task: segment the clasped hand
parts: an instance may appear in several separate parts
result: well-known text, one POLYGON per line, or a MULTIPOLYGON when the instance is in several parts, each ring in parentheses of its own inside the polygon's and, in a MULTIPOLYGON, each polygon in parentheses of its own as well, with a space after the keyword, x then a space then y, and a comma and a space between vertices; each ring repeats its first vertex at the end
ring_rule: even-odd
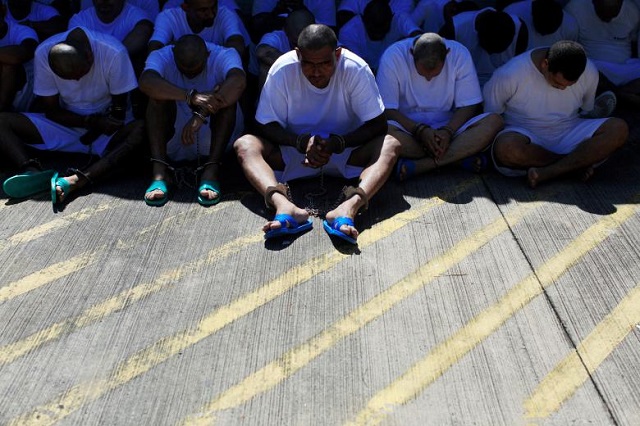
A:
POLYGON ((441 159, 448 149, 451 141, 450 134, 443 130, 434 129, 430 127, 420 132, 417 137, 425 152, 429 153, 436 161, 441 159))
POLYGON ((326 165, 329 161, 332 154, 331 144, 330 143, 329 138, 324 138, 319 135, 314 135, 308 141, 305 158, 303 164, 308 167, 317 168, 326 165))

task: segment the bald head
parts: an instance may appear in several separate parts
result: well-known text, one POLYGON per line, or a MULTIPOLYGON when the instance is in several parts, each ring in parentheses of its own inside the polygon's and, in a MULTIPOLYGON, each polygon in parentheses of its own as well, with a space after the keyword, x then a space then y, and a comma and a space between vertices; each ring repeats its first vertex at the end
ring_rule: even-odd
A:
POLYGON ((606 22, 610 22, 613 18, 617 17, 620 11, 624 0, 591 0, 597 15, 602 21, 606 22))
POLYGON ((427 69, 434 69, 444 62, 448 51, 443 38, 435 33, 424 33, 414 41, 412 52, 413 56, 415 62, 420 64, 427 69))
POLYGON ((56 44, 50 49, 48 56, 48 60, 50 67, 55 74, 64 79, 73 79, 77 80, 89 72, 93 64, 93 56, 90 43, 86 35, 80 28, 76 28, 69 33, 64 41, 56 44))
POLYGON ((175 63, 179 70, 189 78, 192 78, 201 73, 209 56, 209 52, 205 42, 201 37, 192 34, 182 36, 178 39, 172 49, 173 51, 175 63))
POLYGON ((312 24, 315 24, 315 19, 313 14, 306 8, 302 8, 291 12, 287 17, 285 23, 284 30, 291 46, 296 48, 298 37, 304 28, 312 24))

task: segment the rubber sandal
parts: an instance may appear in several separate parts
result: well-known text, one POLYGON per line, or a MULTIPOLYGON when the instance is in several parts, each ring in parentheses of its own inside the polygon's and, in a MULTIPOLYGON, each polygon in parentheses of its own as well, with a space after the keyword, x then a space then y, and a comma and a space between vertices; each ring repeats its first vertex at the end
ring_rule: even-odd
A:
POLYGON ((397 162, 395 170, 395 176, 396 180, 401 182, 406 180, 412 177, 415 173, 416 165, 414 161, 408 159, 400 158, 397 162), (403 166, 405 169, 405 173, 404 177, 401 177, 402 173, 403 166))
POLYGON ((219 203, 221 199, 220 185, 218 181, 207 180, 203 180, 200 185, 198 189, 198 203, 203 206, 207 207, 212 206, 219 203), (210 199, 202 197, 201 192, 204 190, 210 190, 218 194, 218 198, 210 199))
POLYGON ((268 240, 276 237, 299 234, 308 230, 312 228, 312 224, 311 220, 307 220, 306 222, 298 223, 293 216, 286 214, 279 214, 274 217, 274 221, 280 222, 281 226, 280 228, 268 231, 264 234, 264 238, 268 240))
POLYGON ((352 218, 340 216, 336 218, 331 224, 326 220, 323 221, 323 225, 324 229, 330 236, 334 236, 347 242, 351 244, 357 244, 357 240, 341 231, 339 230, 342 225, 354 226, 354 222, 352 218))
POLYGON ((168 200, 168 188, 165 180, 154 180, 148 187, 145 192, 144 200, 147 205, 152 206, 163 206, 168 200), (163 198, 149 199, 145 195, 155 190, 161 190, 164 194, 163 198))
POLYGON ((10 177, 3 182, 3 190, 10 198, 25 198, 48 190, 50 181, 55 172, 54 170, 46 170, 44 171, 30 171, 10 177))
POLYGON ((51 191, 51 200, 53 205, 55 206, 59 203, 57 194, 56 187, 61 187, 64 195, 68 196, 70 189, 70 185, 66 179, 60 177, 56 171, 50 179, 51 191))

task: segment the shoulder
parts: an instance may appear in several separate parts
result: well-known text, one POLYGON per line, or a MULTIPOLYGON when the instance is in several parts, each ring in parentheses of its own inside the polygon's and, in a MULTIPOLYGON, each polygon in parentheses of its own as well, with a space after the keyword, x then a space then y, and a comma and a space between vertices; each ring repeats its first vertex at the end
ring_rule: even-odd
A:
POLYGON ((341 50, 341 54, 338 66, 343 69, 350 71, 358 72, 363 69, 369 69, 367 62, 359 56, 353 52, 343 47, 341 50))

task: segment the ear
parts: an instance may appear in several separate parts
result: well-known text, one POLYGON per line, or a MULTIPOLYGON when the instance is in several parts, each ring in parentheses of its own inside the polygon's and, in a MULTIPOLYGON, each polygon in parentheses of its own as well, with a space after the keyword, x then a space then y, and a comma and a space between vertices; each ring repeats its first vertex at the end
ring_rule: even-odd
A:
POLYGON ((548 71, 548 66, 549 66, 548 62, 548 58, 544 58, 541 62, 540 64, 540 68, 544 71, 548 71))
POLYGON ((340 57, 342 52, 342 47, 337 47, 335 51, 335 55, 336 61, 339 60, 340 57))
POLYGON ((300 49, 297 47, 296 47, 293 49, 297 52, 296 53, 299 61, 300 60, 302 59, 300 49))

